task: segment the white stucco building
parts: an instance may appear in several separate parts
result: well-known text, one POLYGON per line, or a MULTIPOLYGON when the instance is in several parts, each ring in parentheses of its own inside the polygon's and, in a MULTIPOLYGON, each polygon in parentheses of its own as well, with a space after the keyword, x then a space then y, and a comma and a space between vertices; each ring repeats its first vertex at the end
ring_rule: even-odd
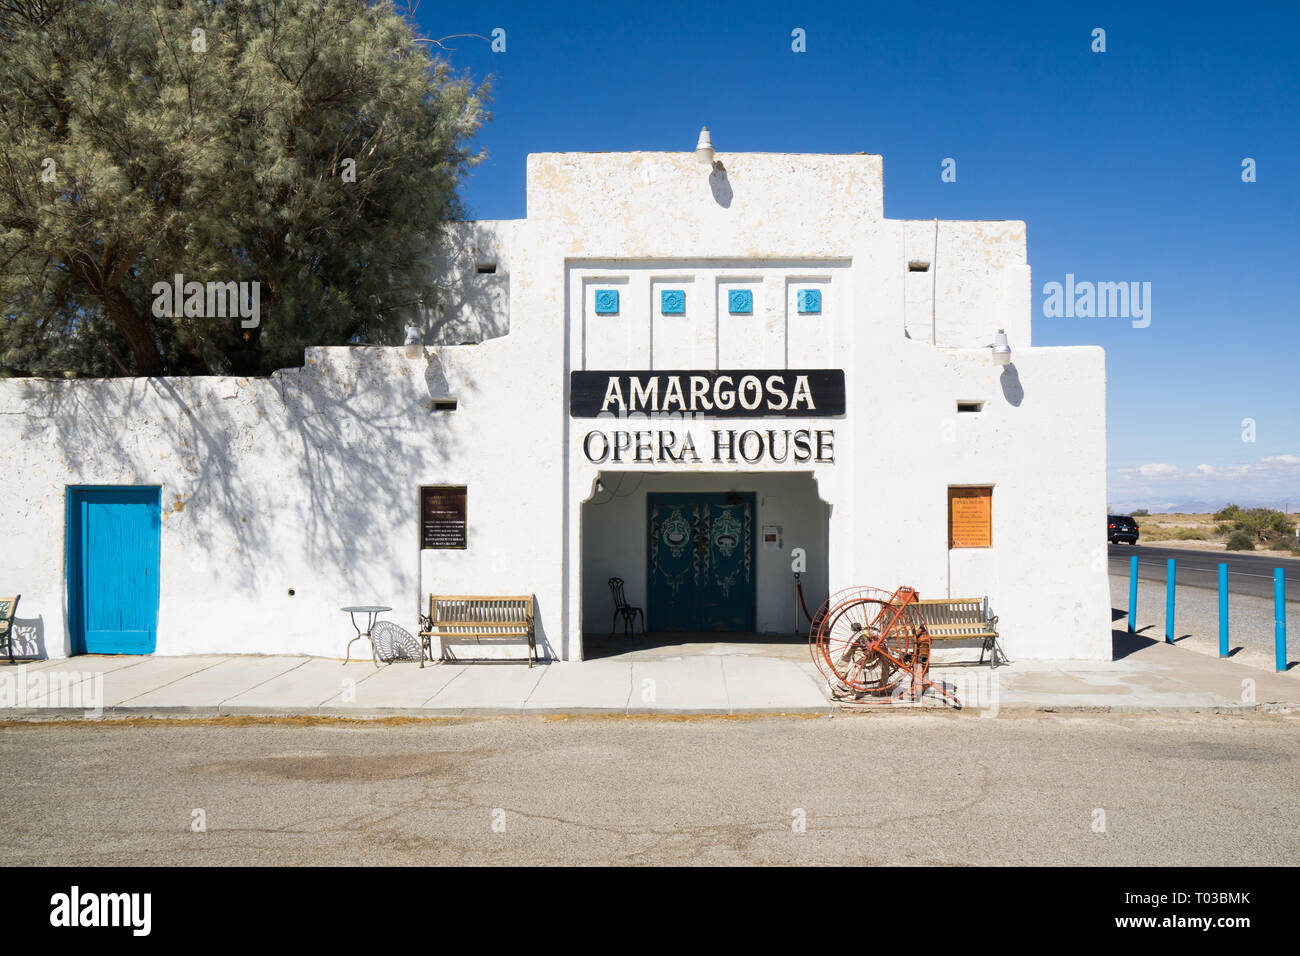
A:
POLYGON ((809 604, 846 585, 914 586, 923 597, 988 596, 1010 657, 1109 659, 1111 648, 1105 536, 1105 370, 1100 348, 1034 348, 1024 223, 886 220, 878 155, 718 154, 713 166, 688 153, 532 154, 527 159, 527 219, 457 224, 448 235, 448 306, 418 347, 308 349, 304 367, 257 378, 0 381, 0 443, 18 451, 4 478, 0 593, 21 592, 19 627, 37 652, 60 656, 118 641, 119 647, 168 654, 230 652, 340 655, 352 632, 341 605, 382 604, 410 631, 428 594, 534 594, 539 650, 551 659, 582 660, 584 635, 609 633, 613 606, 607 580, 624 578, 628 601, 646 608, 650 629, 790 633, 795 625, 791 549, 804 551, 809 604), (465 547, 422 548, 421 487, 464 487, 465 547), (990 345, 1005 330, 1011 362, 998 364, 990 345))

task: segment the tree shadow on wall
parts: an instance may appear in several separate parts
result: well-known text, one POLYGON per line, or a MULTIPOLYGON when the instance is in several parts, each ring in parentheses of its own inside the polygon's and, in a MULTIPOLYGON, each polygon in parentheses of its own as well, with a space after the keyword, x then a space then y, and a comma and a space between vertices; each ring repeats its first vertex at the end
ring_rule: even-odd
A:
POLYGON ((427 314, 422 318, 423 340, 430 345, 450 345, 475 344, 506 335, 510 329, 508 321, 510 290, 508 275, 498 273, 488 275, 470 274, 462 281, 441 293, 439 307, 440 313, 435 319, 427 314))
POLYGON ((425 345, 450 345, 475 344, 506 335, 509 331, 510 275, 506 270, 509 258, 500 243, 500 237, 493 229, 470 223, 459 223, 444 233, 441 248, 443 259, 434 266, 437 299, 432 309, 422 309, 412 318, 425 345))
MULTIPOLYGON (((61 457, 69 484, 162 484, 164 524, 184 522, 187 546, 201 550, 203 564, 221 569, 223 580, 253 591, 267 584, 286 563, 307 565, 321 578, 365 594, 390 581, 393 563, 410 564, 418 582, 413 522, 418 522, 418 483, 457 455, 447 412, 435 410, 433 400, 446 386, 435 349, 423 350, 423 361, 404 361, 401 348, 333 349, 319 362, 309 355, 305 367, 275 372, 269 379, 205 378, 118 379, 98 381, 29 380, 22 382, 23 441, 53 446, 48 457, 61 457)), ((467 375, 455 385, 460 397, 476 390, 467 375)))

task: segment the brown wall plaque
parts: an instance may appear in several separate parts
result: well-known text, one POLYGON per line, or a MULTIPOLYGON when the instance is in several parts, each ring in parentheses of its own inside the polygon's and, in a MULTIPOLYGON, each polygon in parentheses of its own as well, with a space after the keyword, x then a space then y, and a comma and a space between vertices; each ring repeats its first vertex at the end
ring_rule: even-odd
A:
POLYGON ((421 488, 421 549, 467 549, 467 486, 431 486, 421 488))
POLYGON ((991 546, 991 506, 992 488, 957 488, 949 487, 949 548, 978 548, 991 546))

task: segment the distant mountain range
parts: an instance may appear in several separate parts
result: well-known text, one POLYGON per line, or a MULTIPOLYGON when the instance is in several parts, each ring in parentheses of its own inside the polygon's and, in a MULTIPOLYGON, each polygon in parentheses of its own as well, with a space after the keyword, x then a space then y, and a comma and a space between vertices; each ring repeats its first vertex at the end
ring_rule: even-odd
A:
POLYGON ((1300 511, 1300 490, 1295 498, 1290 500, 1222 499, 1210 499, 1185 496, 1168 496, 1158 499, 1132 499, 1111 501, 1109 506, 1112 512, 1125 514, 1144 508, 1153 514, 1185 513, 1192 514, 1215 513, 1230 503, 1246 508, 1261 507, 1295 513, 1300 511))

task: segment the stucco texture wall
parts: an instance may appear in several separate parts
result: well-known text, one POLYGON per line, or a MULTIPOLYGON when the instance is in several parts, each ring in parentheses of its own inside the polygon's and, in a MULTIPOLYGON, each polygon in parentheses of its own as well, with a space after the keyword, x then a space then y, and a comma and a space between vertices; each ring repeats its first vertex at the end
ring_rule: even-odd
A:
MULTIPOLYGON (((340 606, 359 602, 392 605, 388 618, 411 630, 429 593, 534 594, 540 650, 549 658, 580 659, 585 621, 607 619, 605 579, 625 564, 636 596, 635 543, 611 546, 609 531, 583 541, 594 481, 613 467, 583 458, 582 435, 607 423, 569 419, 565 399, 570 371, 587 368, 827 367, 844 369, 848 409, 844 417, 751 419, 724 427, 834 429, 834 462, 674 463, 650 468, 672 485, 727 486, 752 471, 777 484, 792 470, 830 510, 822 562, 810 547, 810 577, 819 594, 854 585, 918 587, 924 597, 989 595, 1011 657, 1106 659, 1110 654, 1109 598, 1105 570, 1105 369, 1101 350, 1032 348, 1031 288, 1023 222, 906 222, 884 219, 881 157, 720 153, 716 169, 687 153, 536 154, 528 158, 528 220, 460 225, 448 231, 453 290, 440 332, 426 328, 427 341, 481 341, 479 345, 309 350, 305 366, 258 380, 219 378, 0 382, 0 442, 16 451, 0 513, 13 543, 0 556, 0 590, 22 591, 21 617, 46 653, 67 654, 64 534, 66 487, 78 484, 161 485, 163 505, 159 654, 234 652, 340 655, 352 631, 340 606), (469 549, 419 551, 417 506, 422 483, 468 486, 469 549), (971 484, 993 486, 993 540, 987 549, 948 549, 947 487, 971 484), (590 314, 595 284, 623 289, 628 309, 613 319, 590 314), (667 282, 690 289, 685 317, 656 314, 657 292, 667 282), (790 298, 809 282, 824 290, 824 313, 799 315, 790 298), (755 313, 736 317, 721 304, 736 285, 753 290, 755 313), (988 347, 1001 327, 1014 353, 1005 369, 995 364, 988 347), (434 396, 456 397, 456 411, 434 409, 434 396), (984 403, 976 415, 958 414, 958 400, 984 403), (476 264, 495 259, 499 272, 483 278, 476 264), (929 262, 929 273, 908 271, 912 258, 929 262)), ((627 504, 621 525, 644 523, 644 496, 627 504)), ((703 449, 715 420, 685 424, 703 449)), ((760 629, 782 621, 775 603, 758 617, 760 629)))
MULTIPOLYGON (((799 423, 835 430, 835 463, 814 468, 821 499, 832 506, 825 569, 829 590, 858 585, 919 587, 924 597, 988 595, 1000 620, 1005 650, 1014 657, 1107 659, 1111 652, 1104 560, 1105 466, 1104 358, 1098 349, 1033 349, 1031 291, 1024 222, 907 222, 883 219, 880 158, 719 154, 722 170, 708 170, 690 154, 533 155, 529 162, 529 221, 516 232, 516 250, 547 250, 548 268, 527 270, 540 295, 535 313, 549 316, 564 301, 569 323, 567 368, 657 369, 730 367, 724 354, 771 367, 825 366, 844 368, 849 401, 846 417, 799 423), (987 549, 948 549, 947 488, 965 484, 993 485, 993 541, 987 549), (773 292, 822 274, 827 279, 827 313, 816 321, 792 314, 773 292), (687 288, 687 322, 655 324, 656 283, 687 288), (739 282, 755 289, 756 319, 736 320, 719 305, 721 292, 739 282), (590 297, 595 286, 619 287, 630 304, 615 318, 592 315, 590 297), (815 348, 767 347, 795 326, 816 329, 815 348), (998 330, 1005 329, 1015 355, 1006 369, 995 364, 989 349, 998 330), (957 401, 983 401, 979 415, 958 416, 957 401), (927 263, 925 274, 908 270, 912 259, 927 263)), ((568 433, 568 604, 591 617, 609 568, 583 551, 583 504, 600 468, 582 458, 582 435, 610 423, 572 421, 568 433)), ((668 472, 694 474, 701 489, 729 468, 707 461, 690 467, 667 465, 668 472)), ((789 427, 790 421, 774 418, 746 422, 757 429, 789 427)), ((566 622, 572 643, 581 642, 577 612, 566 622)), ((677 430, 705 434, 715 422, 694 422, 677 430)), ((621 560, 638 567, 630 550, 621 560)), ((758 471, 783 467, 763 461, 758 471)))
POLYGON ((12 380, 0 383, 0 443, 20 451, 6 483, 3 518, 11 544, 0 557, 0 582, 23 594, 19 614, 42 653, 60 657, 70 652, 64 560, 65 495, 68 485, 160 485, 163 505, 157 653, 296 653, 341 657, 351 630, 343 605, 375 603, 395 609, 383 617, 414 631, 422 594, 417 514, 419 484, 466 484, 469 490, 470 551, 456 552, 458 573, 446 586, 464 590, 468 579, 489 593, 534 592, 558 605, 560 590, 553 563, 538 559, 547 549, 528 535, 512 539, 496 525, 509 521, 502 503, 542 513, 536 502, 547 493, 544 473, 525 483, 482 449, 483 434, 522 457, 540 456, 524 396, 514 394, 508 377, 491 375, 494 359, 509 367, 518 361, 503 341, 462 349, 345 348, 308 350, 305 366, 261 379, 208 378, 87 381, 12 380), (456 411, 434 411, 432 396, 455 395, 456 411), (483 375, 498 382, 487 401, 483 375), (486 542, 510 542, 498 555, 486 542))

